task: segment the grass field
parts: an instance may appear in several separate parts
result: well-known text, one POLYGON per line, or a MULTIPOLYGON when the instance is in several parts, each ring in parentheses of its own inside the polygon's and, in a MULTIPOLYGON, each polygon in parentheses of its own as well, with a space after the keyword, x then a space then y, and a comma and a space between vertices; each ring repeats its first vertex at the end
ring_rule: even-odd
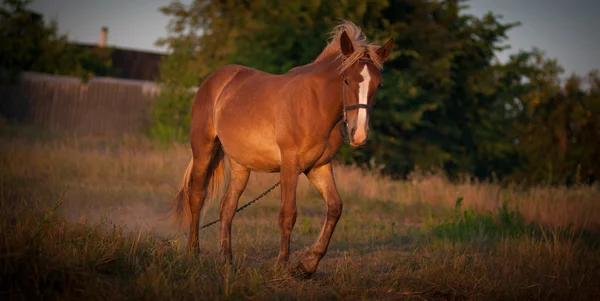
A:
MULTIPOLYGON (((344 203, 344 212, 332 239, 329 250, 316 273, 309 279, 296 278, 292 274, 272 270, 279 247, 279 188, 236 216, 233 225, 234 267, 228 270, 217 263, 218 226, 201 231, 201 256, 192 257, 185 255, 186 232, 175 229, 164 214, 166 203, 174 194, 189 160, 189 151, 186 145, 163 147, 139 138, 113 140, 40 134, 35 131, 4 126, 0 135, 0 300, 69 300, 73 299, 102 300, 142 299, 147 300, 527 300, 600 300, 600 189, 596 187, 521 188, 518 184, 506 187, 466 180, 452 184, 439 175, 414 174, 409 181, 392 181, 352 167, 336 166, 336 178, 344 203)), ((315 239, 325 218, 325 205, 303 175, 298 188, 298 219, 292 237, 291 265, 315 239)), ((253 174, 239 205, 261 193, 278 180, 278 174, 253 174)), ((218 202, 210 203, 203 222, 218 218, 218 202)))

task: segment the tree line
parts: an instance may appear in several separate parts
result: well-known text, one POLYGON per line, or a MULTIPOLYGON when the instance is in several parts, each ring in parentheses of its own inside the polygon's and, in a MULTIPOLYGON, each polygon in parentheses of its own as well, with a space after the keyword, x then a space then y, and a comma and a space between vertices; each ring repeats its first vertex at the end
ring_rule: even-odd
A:
MULTIPOLYGON (((384 86, 379 90, 371 122, 370 143, 360 148, 342 147, 336 159, 343 163, 354 163, 396 177, 404 177, 414 170, 441 170, 451 178, 466 174, 482 179, 497 181, 555 185, 597 182, 600 178, 600 76, 596 69, 585 75, 565 75, 561 65, 538 49, 516 52, 505 62, 498 61, 494 54, 507 48, 507 32, 520 24, 504 22, 491 12, 481 17, 466 14, 468 1, 382 0, 301 1, 295 0, 197 0, 186 6, 176 1, 159 9, 170 18, 167 36, 159 39, 156 44, 168 47, 169 55, 162 62, 160 83, 164 86, 152 112, 154 123, 147 133, 152 137, 167 142, 188 140, 192 87, 196 87, 213 71, 224 64, 237 63, 273 73, 283 73, 296 66, 311 63, 326 45, 329 32, 343 17, 360 26, 371 41, 381 44, 392 35, 396 44, 383 70, 384 86)), ((4 0, 0 12, 0 60, 4 71, 26 70, 79 76, 110 75, 109 54, 71 47, 64 36, 57 35, 55 24, 45 25, 41 16, 27 9, 28 0, 4 0)))
POLYGON ((157 126, 154 133, 166 137, 185 139, 188 133, 190 104, 192 100, 185 87, 198 86, 205 77, 218 67, 230 63, 242 64, 272 73, 283 73, 296 66, 313 61, 326 44, 326 35, 338 22, 337 17, 344 17, 359 25, 372 41, 381 43, 390 35, 396 40, 395 47, 383 71, 384 85, 380 90, 371 122, 372 132, 370 142, 362 148, 342 147, 337 159, 345 163, 356 163, 398 177, 404 177, 416 168, 428 170, 441 169, 451 178, 464 174, 496 181, 515 181, 533 184, 559 184, 592 183, 600 179, 600 118, 599 76, 596 70, 584 76, 572 75, 563 81, 561 66, 538 49, 514 53, 506 63, 499 62, 493 54, 508 47, 507 32, 520 24, 503 22, 491 12, 481 17, 465 14, 467 1, 385 0, 311 1, 267 0, 225 1, 217 0, 197 0, 188 7, 176 1, 160 9, 171 18, 168 36, 159 40, 158 44, 167 46, 172 53, 162 64, 162 81, 170 87, 162 94, 155 115, 157 126))

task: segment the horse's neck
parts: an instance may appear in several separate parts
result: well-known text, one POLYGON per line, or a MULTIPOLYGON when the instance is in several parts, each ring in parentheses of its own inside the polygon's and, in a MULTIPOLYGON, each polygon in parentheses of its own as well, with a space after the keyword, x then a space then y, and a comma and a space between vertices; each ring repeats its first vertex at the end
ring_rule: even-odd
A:
POLYGON ((320 62, 317 64, 321 65, 316 68, 315 76, 319 77, 318 83, 319 83, 317 94, 317 102, 322 112, 328 112, 327 117, 332 124, 338 122, 342 112, 342 79, 336 68, 338 66, 334 60, 329 62, 320 62))
POLYGON ((342 82, 341 77, 337 70, 340 63, 337 56, 332 55, 326 58, 322 58, 309 64, 297 67, 290 70, 287 74, 302 74, 305 76, 316 78, 310 82, 315 85, 313 88, 317 97, 307 100, 310 105, 321 112, 327 112, 327 120, 333 125, 338 122, 342 112, 342 82))

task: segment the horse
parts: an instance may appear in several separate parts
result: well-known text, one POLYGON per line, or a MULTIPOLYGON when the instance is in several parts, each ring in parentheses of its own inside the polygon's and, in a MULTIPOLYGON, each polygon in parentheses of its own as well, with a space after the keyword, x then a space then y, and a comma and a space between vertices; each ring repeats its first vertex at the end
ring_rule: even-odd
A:
POLYGON ((358 147, 366 143, 369 132, 369 119, 382 78, 382 65, 390 53, 393 45, 393 38, 389 38, 383 46, 367 43, 365 34, 352 22, 344 20, 331 30, 329 41, 318 57, 311 63, 296 67, 283 74, 272 74, 241 65, 231 64, 216 69, 202 82, 195 95, 191 109, 190 142, 192 154, 177 195, 172 199, 172 208, 177 221, 189 224, 188 252, 197 254, 200 250, 198 238, 200 213, 206 200, 213 198, 224 180, 224 159, 229 161, 230 177, 220 204, 220 221, 219 257, 227 264, 232 263, 231 227, 240 196, 245 189, 251 172, 280 173, 281 195, 279 222, 281 237, 280 248, 275 268, 287 266, 290 253, 290 237, 297 218, 296 189, 299 176, 304 173, 325 201, 327 208, 326 219, 316 241, 306 252, 296 268, 306 276, 312 275, 327 251, 330 240, 342 212, 343 205, 334 181, 332 159, 346 138, 352 147, 358 147))

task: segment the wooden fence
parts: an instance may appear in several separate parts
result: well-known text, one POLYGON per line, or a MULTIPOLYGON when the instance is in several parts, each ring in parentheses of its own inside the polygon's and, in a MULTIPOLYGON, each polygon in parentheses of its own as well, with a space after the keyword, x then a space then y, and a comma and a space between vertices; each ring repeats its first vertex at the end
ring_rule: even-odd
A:
POLYGON ((159 91, 159 87, 151 82, 137 81, 108 78, 95 78, 86 83, 76 78, 26 72, 15 82, 4 80, 0 83, 0 113, 10 119, 23 123, 31 124, 52 130, 87 135, 120 136, 126 134, 141 134, 149 124, 150 120, 149 116, 155 97, 159 91))

